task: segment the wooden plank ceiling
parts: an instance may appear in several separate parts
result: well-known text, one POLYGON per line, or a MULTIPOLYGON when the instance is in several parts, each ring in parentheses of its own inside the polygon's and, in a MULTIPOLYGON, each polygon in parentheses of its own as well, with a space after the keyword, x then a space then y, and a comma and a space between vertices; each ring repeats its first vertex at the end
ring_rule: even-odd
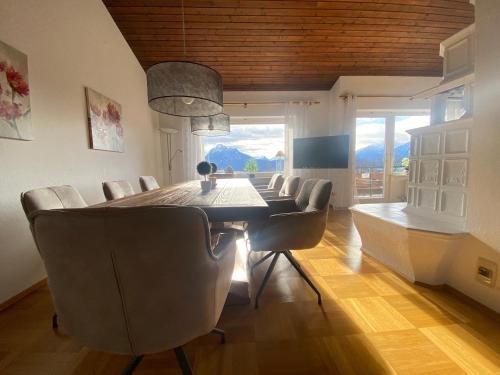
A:
POLYGON ((318 90, 329 89, 340 75, 385 75, 440 76, 442 71, 442 60, 439 56, 439 42, 474 22, 474 10, 467 0, 326 0, 322 1, 300 0, 281 1, 275 0, 184 0, 186 39, 186 54, 183 53, 183 41, 181 0, 103 0, 106 6, 145 70, 156 62, 174 60, 190 60, 208 65, 222 73, 225 90, 318 90))

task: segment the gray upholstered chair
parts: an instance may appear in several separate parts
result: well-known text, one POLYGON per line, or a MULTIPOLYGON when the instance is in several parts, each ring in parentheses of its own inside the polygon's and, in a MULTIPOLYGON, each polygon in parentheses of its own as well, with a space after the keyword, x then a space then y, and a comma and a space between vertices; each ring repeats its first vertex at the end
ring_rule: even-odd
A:
POLYGON ((131 185, 128 181, 121 180, 119 181, 112 181, 102 182, 102 186, 105 197, 107 201, 118 199, 135 194, 135 193, 131 185))
POLYGON ((217 245, 212 248, 207 216, 201 209, 192 207, 164 206, 93 208, 64 210, 36 211, 31 216, 32 231, 47 271, 49 286, 60 321, 65 330, 76 342, 95 350, 125 354, 134 356, 124 373, 131 374, 145 354, 174 349, 184 375, 192 373, 182 346, 197 337, 212 332, 220 334, 223 343, 224 331, 215 329, 228 294, 235 260, 235 240, 232 234, 221 234, 217 245))
POLYGON ((276 173, 271 178, 268 185, 260 186, 255 186, 255 187, 259 192, 262 191, 279 191, 281 188, 284 182, 284 178, 282 174, 276 173))
POLYGON ((66 208, 82 208, 87 206, 87 204, 79 193, 74 187, 67 185, 60 186, 55 186, 30 190, 21 194, 21 203, 24 211, 27 216, 37 210, 44 210, 66 208))
POLYGON ((300 178, 296 176, 288 176, 284 179, 284 183, 279 191, 274 190, 272 191, 261 191, 260 193, 263 198, 267 200, 269 199, 284 198, 293 198, 296 194, 299 187, 300 182, 300 178))
POLYGON ((139 181, 142 192, 154 190, 160 188, 160 187, 155 178, 156 177, 150 176, 139 176, 139 181))
MULTIPOLYGON (((29 219, 31 214, 38 210, 46 210, 68 208, 80 208, 87 207, 87 204, 79 193, 74 187, 67 185, 62 185, 36 189, 21 193, 21 203, 24 211, 29 221, 29 219)), ((57 329, 58 325, 57 316, 55 313, 52 318, 52 327, 57 329)))
POLYGON ((310 279, 306 275, 297 261, 293 256, 290 250, 299 250, 312 248, 320 242, 326 227, 330 198, 332 190, 332 182, 327 180, 306 180, 296 199, 268 201, 271 212, 270 216, 267 220, 256 222, 250 222, 247 229, 252 251, 259 252, 270 252, 252 266, 252 270, 271 256, 274 256, 255 298, 255 305, 257 309, 259 299, 280 255, 284 255, 315 292, 318 297, 318 304, 321 304, 321 295, 310 279))

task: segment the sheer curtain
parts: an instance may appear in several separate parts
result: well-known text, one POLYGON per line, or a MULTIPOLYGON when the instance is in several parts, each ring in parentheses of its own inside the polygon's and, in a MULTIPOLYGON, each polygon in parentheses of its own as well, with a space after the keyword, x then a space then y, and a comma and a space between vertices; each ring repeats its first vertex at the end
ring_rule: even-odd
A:
POLYGON ((187 119, 183 119, 183 124, 181 132, 182 136, 182 146, 183 154, 182 152, 183 168, 183 180, 185 181, 199 179, 200 177, 196 170, 196 166, 199 162, 203 160, 203 149, 202 138, 191 133, 189 118, 185 118, 187 119))
POLYGON ((347 94, 344 100, 344 105, 343 128, 345 134, 349 134, 350 138, 349 170, 350 179, 348 179, 349 183, 345 190, 347 195, 344 200, 349 206, 355 203, 357 203, 354 198, 356 194, 355 187, 355 156, 356 134, 356 121, 357 103, 357 99, 355 95, 347 94))
MULTIPOLYGON (((285 164, 284 173, 287 175, 293 175, 293 139, 307 136, 308 111, 309 105, 305 102, 294 103, 293 101, 286 104, 285 111, 285 164)), ((295 173, 296 175, 300 174, 295 173)))

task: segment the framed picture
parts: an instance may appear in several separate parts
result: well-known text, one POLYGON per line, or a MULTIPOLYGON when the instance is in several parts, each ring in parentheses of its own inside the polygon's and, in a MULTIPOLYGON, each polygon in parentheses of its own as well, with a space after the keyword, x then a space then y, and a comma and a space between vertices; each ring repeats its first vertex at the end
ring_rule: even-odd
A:
POLYGON ((23 53, 12 47, 0 41, 0 137, 24 140, 33 140, 31 118, 30 95, 30 90, 28 82, 28 67, 27 56, 23 53))
POLYGON ((120 104, 93 90, 87 87, 86 92, 87 108, 89 132, 90 144, 91 149, 119 152, 123 152, 123 133, 121 109, 120 104))

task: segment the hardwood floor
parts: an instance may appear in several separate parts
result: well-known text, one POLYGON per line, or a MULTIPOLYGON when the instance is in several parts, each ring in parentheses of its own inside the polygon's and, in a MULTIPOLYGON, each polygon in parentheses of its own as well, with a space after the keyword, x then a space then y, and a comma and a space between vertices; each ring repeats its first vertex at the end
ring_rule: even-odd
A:
MULTIPOLYGON (((227 334, 227 344, 219 345, 216 335, 207 335, 186 345, 185 349, 196 374, 500 374, 500 323, 475 305, 445 290, 436 290, 408 284, 382 265, 359 251, 360 241, 348 212, 335 212, 330 217, 327 231, 321 244, 310 250, 293 253, 321 291, 324 303, 318 307, 313 292, 282 256, 261 299, 259 310, 254 310, 253 305, 225 307, 219 325, 227 334)), ((119 374, 130 357, 99 353, 83 348, 61 333, 54 333, 50 326, 52 306, 48 289, 42 288, 0 313, 0 375, 119 374)), ((173 352, 146 356, 134 374, 180 374, 173 352)), ((258 286, 270 261, 268 260, 256 272, 253 281, 258 286)))

